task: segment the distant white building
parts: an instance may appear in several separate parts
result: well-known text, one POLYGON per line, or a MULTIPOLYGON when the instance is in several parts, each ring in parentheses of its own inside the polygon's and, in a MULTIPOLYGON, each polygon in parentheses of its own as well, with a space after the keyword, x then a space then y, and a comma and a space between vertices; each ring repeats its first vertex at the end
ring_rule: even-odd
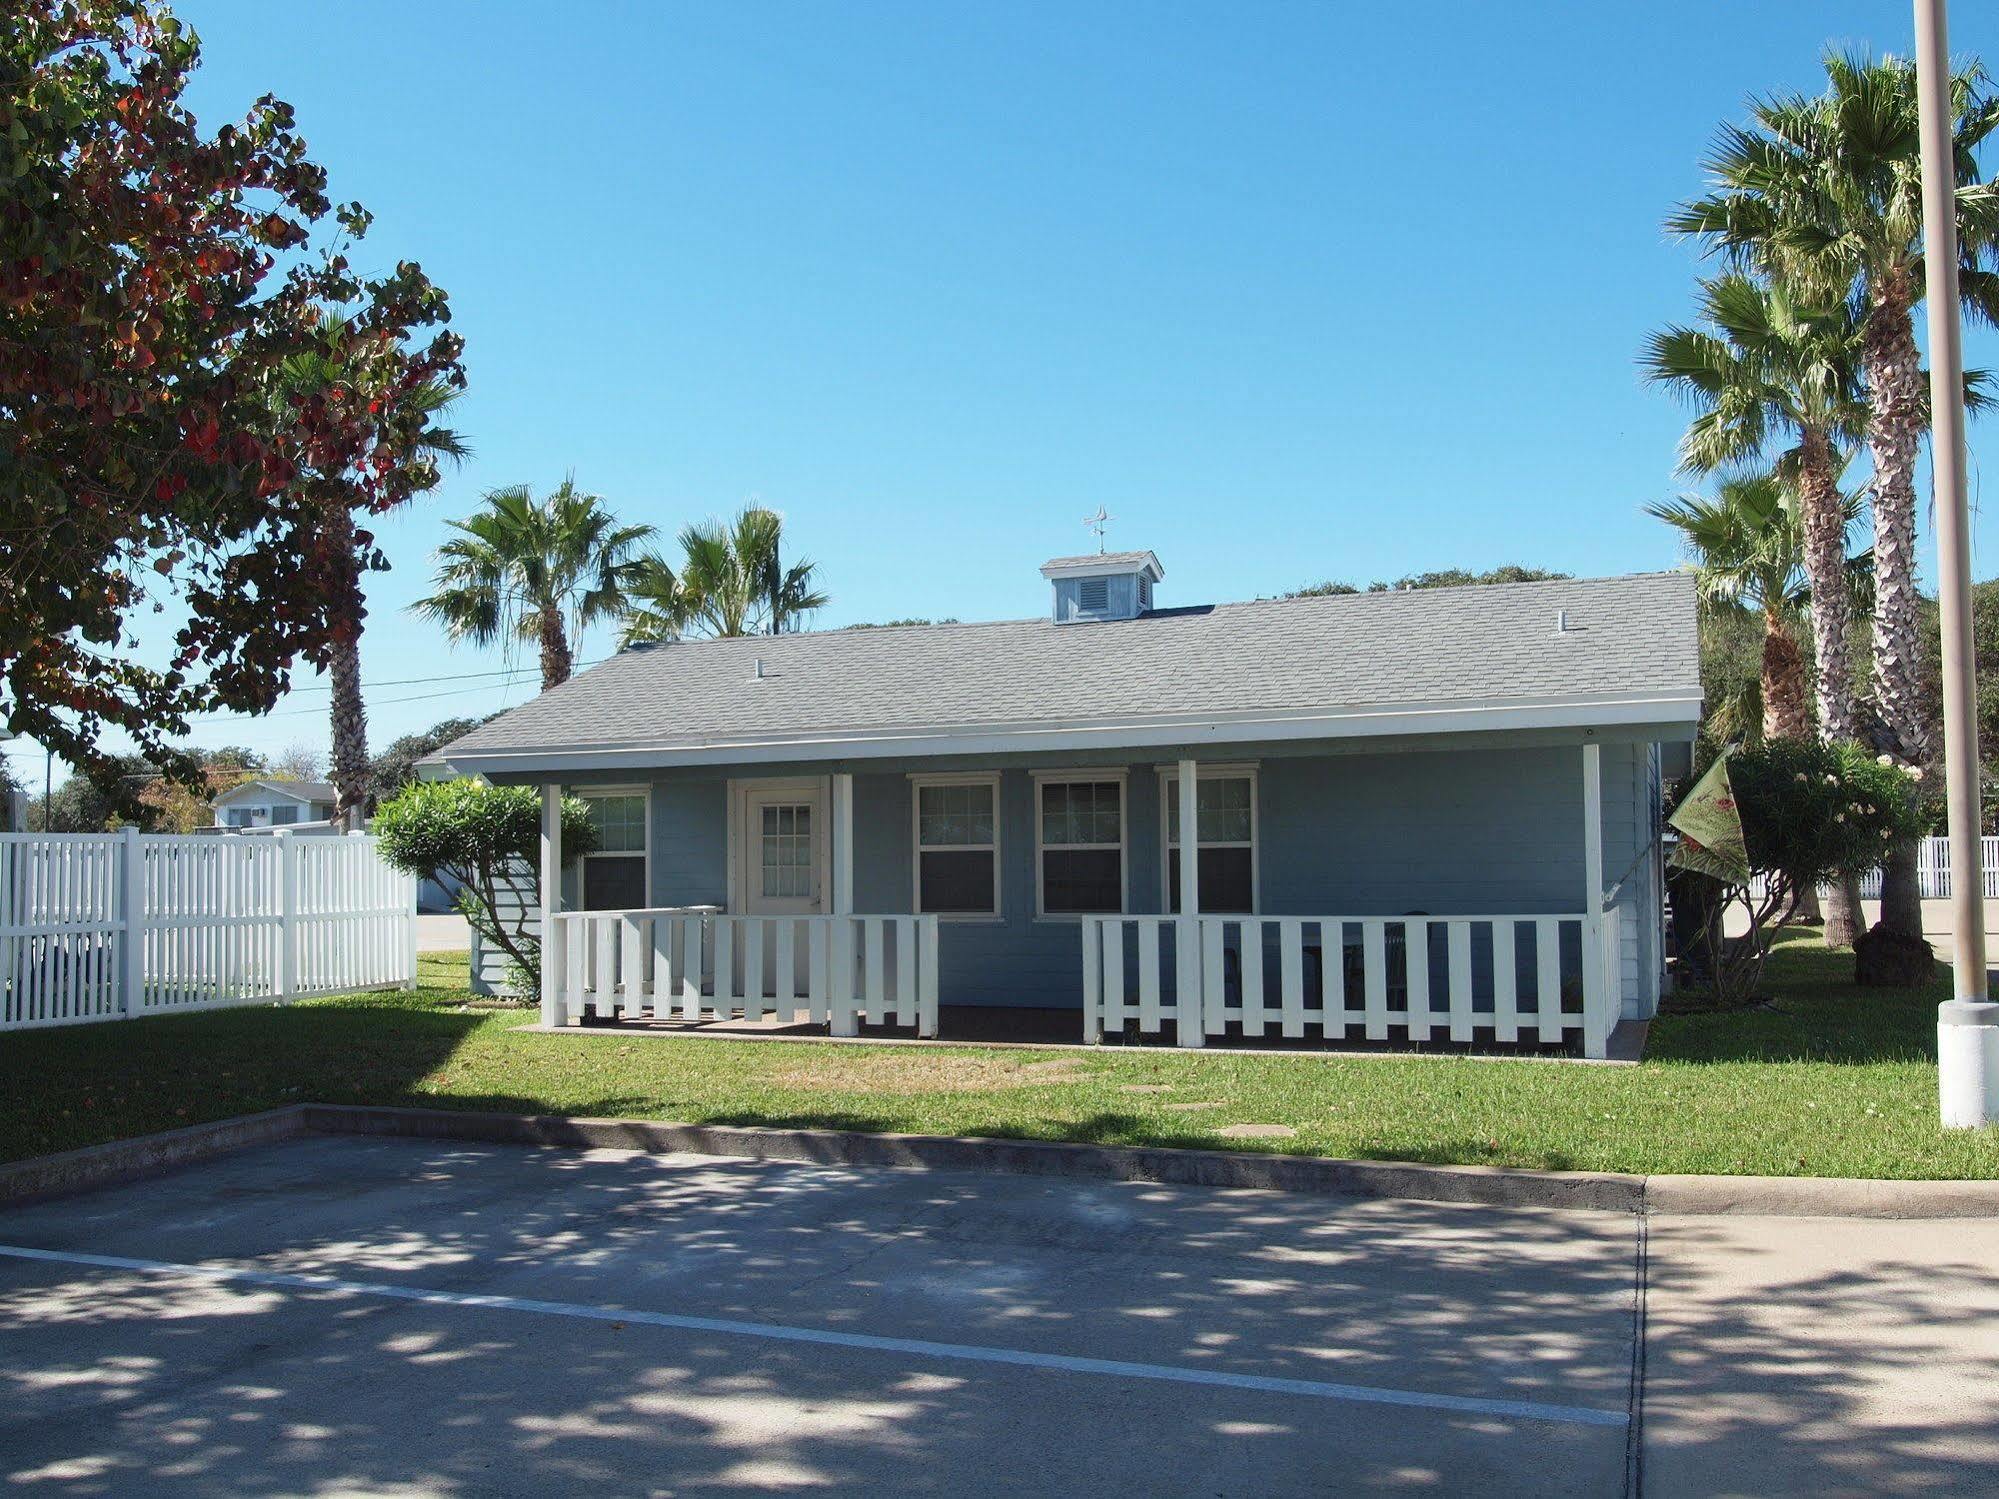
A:
POLYGON ((250 779, 213 799, 214 825, 219 828, 247 829, 329 821, 335 814, 339 795, 334 785, 323 781, 250 779))

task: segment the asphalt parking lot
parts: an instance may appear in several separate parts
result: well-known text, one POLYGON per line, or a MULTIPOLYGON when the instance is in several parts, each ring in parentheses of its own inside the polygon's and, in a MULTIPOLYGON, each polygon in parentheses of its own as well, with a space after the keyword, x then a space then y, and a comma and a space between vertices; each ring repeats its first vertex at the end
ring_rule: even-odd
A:
POLYGON ((1270 1495, 1401 1489, 1482 1494, 1973 1492, 1999 1489, 1999 1443, 1971 1403, 1999 1369, 1999 1232, 1990 1223, 1931 1225, 1958 1259, 1938 1268, 1905 1224, 1655 1219, 1155 1186, 381 1139, 315 1138, 246 1151, 154 1179, 0 1212, 0 1474, 21 1493, 370 1495, 840 1493, 1270 1495))

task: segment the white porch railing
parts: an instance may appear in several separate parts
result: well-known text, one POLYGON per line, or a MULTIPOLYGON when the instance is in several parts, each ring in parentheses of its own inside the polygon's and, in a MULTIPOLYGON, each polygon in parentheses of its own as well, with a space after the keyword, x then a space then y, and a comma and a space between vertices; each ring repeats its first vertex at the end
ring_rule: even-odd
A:
POLYGON ((1600 933, 1592 933, 1583 914, 1367 917, 1163 916, 1086 917, 1082 923, 1085 1041, 1134 1024, 1141 1033, 1156 1033, 1170 1020, 1182 1045, 1199 1045, 1234 1028, 1244 1037, 1303 1038, 1474 1042, 1485 1032, 1496 1044, 1555 1044, 1577 1033, 1586 1056, 1603 1057, 1621 1005, 1618 912, 1605 910, 1600 933))
POLYGON ((555 972, 561 976, 559 1021, 579 1020, 592 1013, 605 1018, 786 1020, 828 1024, 835 1035, 855 1035, 861 1022, 912 1025, 923 1038, 936 1036, 938 1015, 938 918, 934 915, 732 915, 699 907, 559 913, 555 919, 555 972))

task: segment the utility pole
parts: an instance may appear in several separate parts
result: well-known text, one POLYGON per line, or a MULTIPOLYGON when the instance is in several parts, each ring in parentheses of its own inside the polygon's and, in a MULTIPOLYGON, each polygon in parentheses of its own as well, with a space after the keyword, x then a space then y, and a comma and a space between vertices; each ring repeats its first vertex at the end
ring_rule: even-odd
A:
POLYGON ((1981 865, 1981 772, 1977 730, 1957 236, 1955 208, 1956 182, 1946 0, 1914 0, 1932 408, 1932 475, 1937 546, 1954 955, 1953 998, 1939 1006, 1940 1113, 1944 1128, 1972 1128, 1999 1120, 1999 1005, 1989 1001, 1981 865))

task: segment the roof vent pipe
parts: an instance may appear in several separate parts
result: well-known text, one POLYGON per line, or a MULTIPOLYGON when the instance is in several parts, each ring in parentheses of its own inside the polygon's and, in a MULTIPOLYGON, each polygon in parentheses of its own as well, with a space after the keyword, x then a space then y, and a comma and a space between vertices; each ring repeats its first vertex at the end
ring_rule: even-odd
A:
POLYGON ((765 664, 762 656, 753 658, 753 680, 765 680, 765 664))
POLYGON ((1557 611, 1556 631, 1558 635, 1569 633, 1570 629, 1567 611, 1565 609, 1557 611))

